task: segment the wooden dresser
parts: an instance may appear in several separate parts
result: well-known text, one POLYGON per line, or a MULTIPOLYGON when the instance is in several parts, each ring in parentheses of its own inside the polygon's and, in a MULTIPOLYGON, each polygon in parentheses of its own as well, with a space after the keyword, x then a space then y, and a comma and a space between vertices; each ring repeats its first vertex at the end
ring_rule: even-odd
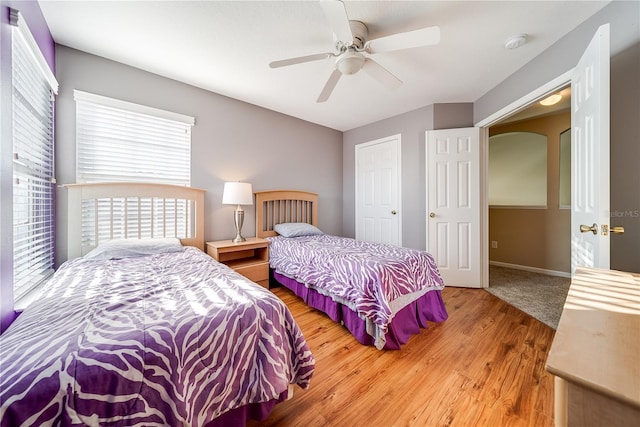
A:
POLYGON ((555 426, 640 426, 640 275, 615 271, 583 268, 577 270, 572 282, 559 324, 547 360, 547 370, 555 376, 555 426))

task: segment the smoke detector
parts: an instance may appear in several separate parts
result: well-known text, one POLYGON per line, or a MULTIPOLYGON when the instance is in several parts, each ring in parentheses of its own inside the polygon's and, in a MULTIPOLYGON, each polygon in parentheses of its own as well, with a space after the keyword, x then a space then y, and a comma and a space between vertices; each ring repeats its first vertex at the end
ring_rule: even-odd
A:
POLYGON ((526 43, 527 39, 527 34, 518 34, 520 35, 513 36, 507 39, 504 44, 504 47, 511 50, 515 49, 521 46, 526 43))

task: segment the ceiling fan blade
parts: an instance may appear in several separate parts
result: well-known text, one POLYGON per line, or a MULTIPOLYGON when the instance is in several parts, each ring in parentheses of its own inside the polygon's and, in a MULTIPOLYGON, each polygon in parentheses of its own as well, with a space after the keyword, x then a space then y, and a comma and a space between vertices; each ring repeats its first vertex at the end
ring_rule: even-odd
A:
POLYGON ((382 84, 390 89, 396 89, 400 87, 403 82, 381 65, 370 58, 366 58, 363 68, 367 73, 382 84))
POLYGON ((269 64, 270 68, 277 68, 291 65, 319 60, 325 59, 334 55, 330 53, 320 53, 322 54, 317 54, 298 57, 286 59, 282 60, 274 61, 269 64))
POLYGON ((434 45, 440 43, 440 29, 437 25, 417 30, 395 34, 368 41, 365 46, 366 51, 373 54, 378 53, 424 46, 434 45))
POLYGON ((337 84, 342 74, 338 69, 335 69, 330 76, 318 98, 316 102, 320 103, 327 101, 332 92, 337 84))
POLYGON ((320 4, 329 24, 338 40, 343 42, 350 43, 353 41, 353 37, 348 17, 346 13, 345 5, 342 1, 332 0, 321 0, 320 4))

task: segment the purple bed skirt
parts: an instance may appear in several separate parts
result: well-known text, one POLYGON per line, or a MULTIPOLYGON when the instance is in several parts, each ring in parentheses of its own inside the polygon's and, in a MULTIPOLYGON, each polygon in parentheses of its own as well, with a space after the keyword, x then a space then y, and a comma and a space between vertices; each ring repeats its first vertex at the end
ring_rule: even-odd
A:
MULTIPOLYGON (((446 320, 448 316, 445 305, 439 290, 434 290, 428 292, 420 298, 401 309, 394 317, 388 329, 384 349, 398 349, 407 342, 410 337, 421 332, 421 328, 428 328, 427 321, 440 322, 446 320)), ((359 342, 365 345, 374 345, 374 338, 367 333, 365 323, 356 313, 349 308, 309 288, 293 279, 273 271, 273 276, 278 282, 292 291, 308 305, 327 314, 333 321, 342 322, 344 325, 359 342)))
POLYGON ((263 421, 267 419, 276 404, 280 403, 288 398, 288 391, 284 391, 278 398, 266 402, 249 404, 226 412, 210 422, 206 424, 206 427, 235 427, 246 426, 248 420, 252 420, 263 421))

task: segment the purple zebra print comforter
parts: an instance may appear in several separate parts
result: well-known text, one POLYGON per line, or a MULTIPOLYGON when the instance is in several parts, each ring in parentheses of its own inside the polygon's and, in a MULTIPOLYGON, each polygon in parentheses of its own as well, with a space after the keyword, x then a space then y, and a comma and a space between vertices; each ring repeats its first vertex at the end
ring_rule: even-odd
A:
POLYGON ((314 359, 302 334, 287 308, 275 295, 194 248, 187 248, 183 252, 107 261, 96 261, 80 258, 65 263, 46 286, 42 297, 28 308, 0 338, 0 426, 70 425, 109 426, 113 425, 176 426, 202 426, 229 410, 253 403, 281 398, 291 383, 307 388, 314 369, 314 359))
POLYGON ((348 306, 367 322, 367 332, 375 338, 377 348, 384 346, 384 337, 395 313, 411 302, 433 290, 440 290, 445 287, 433 257, 428 252, 394 246, 361 241, 323 234, 319 235, 288 238, 280 236, 270 237, 270 265, 276 272, 293 279, 340 303, 348 306))

